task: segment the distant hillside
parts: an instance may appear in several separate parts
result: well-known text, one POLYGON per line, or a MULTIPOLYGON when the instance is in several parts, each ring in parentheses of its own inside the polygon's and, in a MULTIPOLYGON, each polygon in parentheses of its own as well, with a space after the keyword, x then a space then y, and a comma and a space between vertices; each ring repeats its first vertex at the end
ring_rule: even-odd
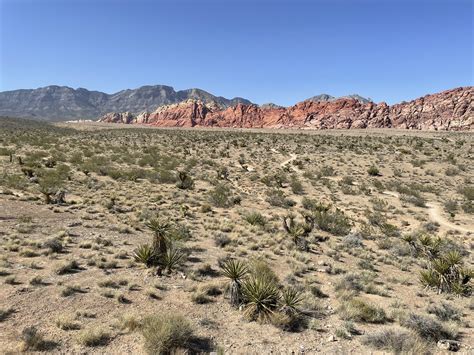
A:
POLYGON ((162 106, 177 103, 191 99, 199 100, 207 104, 214 104, 223 109, 241 103, 251 105, 250 101, 239 97, 231 99, 215 96, 201 89, 191 89, 176 91, 170 86, 157 85, 153 86, 143 86, 137 89, 131 89, 123 90, 113 94, 108 94, 97 91, 92 91, 82 88, 75 89, 64 86, 51 86, 35 89, 28 89, 0 92, 0 115, 6 116, 30 118, 54 121, 77 119, 93 119, 110 111, 129 111, 135 113, 146 111, 153 111, 162 106))

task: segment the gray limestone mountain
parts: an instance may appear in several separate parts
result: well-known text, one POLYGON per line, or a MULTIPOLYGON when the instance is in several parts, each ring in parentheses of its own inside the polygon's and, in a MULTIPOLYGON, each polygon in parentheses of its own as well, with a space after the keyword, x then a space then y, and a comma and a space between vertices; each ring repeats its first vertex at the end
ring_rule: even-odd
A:
POLYGON ((240 103, 251 104, 249 100, 238 97, 231 99, 213 95, 201 89, 191 89, 176 91, 171 87, 162 85, 145 86, 135 89, 123 90, 113 94, 108 94, 96 91, 92 91, 82 88, 75 89, 68 87, 54 85, 36 89, 25 89, 0 92, 0 115, 5 116, 30 118, 54 121, 77 119, 94 119, 108 112, 120 112, 129 111, 135 113, 146 111, 153 111, 162 106, 177 103, 191 99, 199 100, 203 102, 216 104, 223 109, 240 103))

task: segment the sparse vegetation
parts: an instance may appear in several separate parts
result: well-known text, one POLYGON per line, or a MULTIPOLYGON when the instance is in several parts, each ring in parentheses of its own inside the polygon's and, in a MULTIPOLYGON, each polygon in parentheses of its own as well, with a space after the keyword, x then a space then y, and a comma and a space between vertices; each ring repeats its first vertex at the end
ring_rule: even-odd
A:
POLYGON ((16 339, 22 344, 0 342, 0 348, 14 352, 20 349, 66 352, 77 347, 78 351, 114 352, 144 350, 149 353, 244 351, 295 351, 305 339, 305 352, 316 349, 330 353, 341 351, 411 353, 435 352, 437 340, 458 340, 463 345, 472 343, 471 320, 472 304, 472 199, 471 136, 440 132, 419 134, 408 130, 402 134, 352 132, 253 132, 122 128, 105 129, 97 124, 66 124, 66 128, 40 123, 26 125, 7 119, 0 129, 0 177, 0 204, 5 212, 0 223, 1 324, 5 339, 16 339), (23 340, 18 324, 36 328, 23 340), (377 168, 377 174, 368 174, 370 166, 377 168), (287 332, 301 332, 297 337, 287 332))

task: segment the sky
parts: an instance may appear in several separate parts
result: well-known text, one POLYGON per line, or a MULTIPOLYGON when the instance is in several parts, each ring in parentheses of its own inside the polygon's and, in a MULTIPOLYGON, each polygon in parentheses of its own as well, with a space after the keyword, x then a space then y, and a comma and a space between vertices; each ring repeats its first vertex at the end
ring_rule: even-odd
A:
POLYGON ((128 88, 158 84, 173 86, 177 90, 198 87, 219 96, 230 97, 241 96, 259 104, 270 102, 288 106, 320 93, 342 96, 356 93, 379 102, 394 103, 456 87, 473 85, 473 0, 465 0, 183 0, 0 0, 0 91, 40 87, 54 84, 112 93, 128 88))

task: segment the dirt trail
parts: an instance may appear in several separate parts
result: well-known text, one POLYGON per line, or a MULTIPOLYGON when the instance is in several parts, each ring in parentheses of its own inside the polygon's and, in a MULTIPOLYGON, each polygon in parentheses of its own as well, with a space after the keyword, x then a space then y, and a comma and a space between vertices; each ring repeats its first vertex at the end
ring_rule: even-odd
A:
MULTIPOLYGON (((296 159, 297 159, 297 154, 291 153, 290 154, 290 158, 286 160, 280 164, 280 168, 281 166, 282 168, 289 164, 296 159)), ((302 172, 295 166, 291 166, 292 169, 296 172, 302 172)), ((281 153, 275 149, 272 148, 271 151, 275 153, 281 153)))
MULTIPOLYGON (((456 230, 462 232, 470 233, 474 233, 474 225, 465 225, 463 226, 457 225, 451 222, 443 216, 442 207, 437 204, 433 202, 429 202, 425 205, 428 207, 428 212, 430 219, 448 228, 456 230)), ((394 197, 399 198, 399 194, 395 192, 391 191, 383 191, 383 194, 389 195, 394 197)))
POLYGON ((474 233, 474 226, 472 225, 465 225, 463 226, 457 225, 451 222, 445 218, 442 214, 442 207, 434 203, 431 202, 426 204, 429 209, 429 215, 431 219, 446 227, 457 230, 463 232, 470 233, 474 233))

